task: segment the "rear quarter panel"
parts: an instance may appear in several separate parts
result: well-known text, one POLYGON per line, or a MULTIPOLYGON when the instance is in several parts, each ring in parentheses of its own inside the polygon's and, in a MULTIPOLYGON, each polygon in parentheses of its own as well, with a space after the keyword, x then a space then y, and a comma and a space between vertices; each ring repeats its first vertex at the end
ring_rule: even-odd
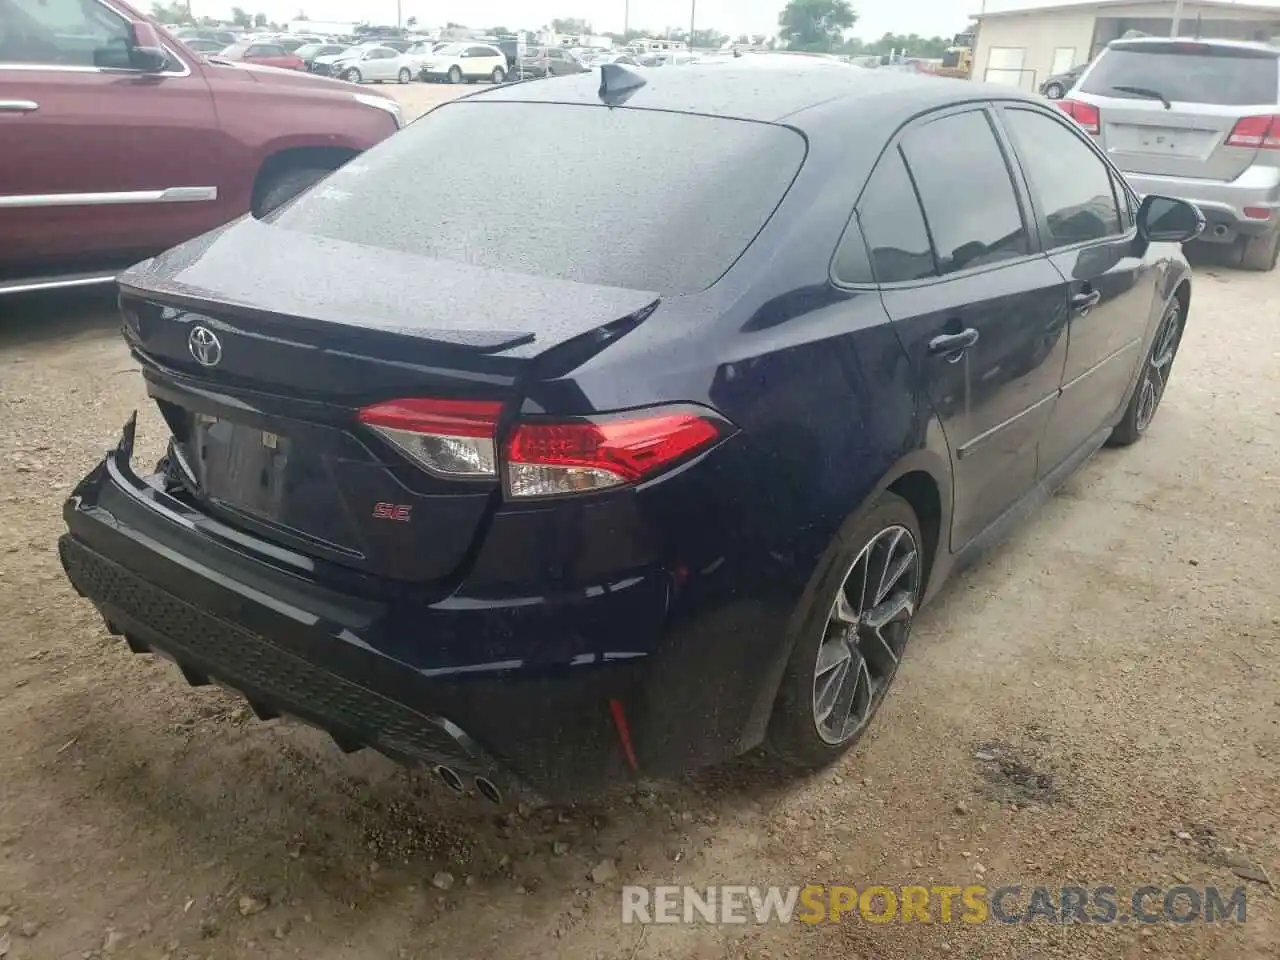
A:
POLYGON ((565 377, 531 386, 525 409, 580 413, 676 402, 704 403, 730 418, 738 432, 698 462, 635 490, 636 528, 650 538, 646 557, 675 572, 666 634, 652 664, 658 689, 707 707, 693 719, 669 710, 652 711, 653 736, 668 743, 704 743, 706 763, 762 739, 801 605, 841 526, 878 492, 907 470, 923 469, 936 479, 945 509, 950 503, 947 457, 906 355, 890 325, 878 292, 837 290, 829 281, 829 264, 866 174, 829 175, 849 161, 848 151, 812 148, 786 202, 728 275, 706 293, 668 299, 641 326, 565 377), (721 686, 716 697, 690 688, 710 677, 721 686), (698 736, 686 736, 679 726, 687 721, 698 726, 698 736))

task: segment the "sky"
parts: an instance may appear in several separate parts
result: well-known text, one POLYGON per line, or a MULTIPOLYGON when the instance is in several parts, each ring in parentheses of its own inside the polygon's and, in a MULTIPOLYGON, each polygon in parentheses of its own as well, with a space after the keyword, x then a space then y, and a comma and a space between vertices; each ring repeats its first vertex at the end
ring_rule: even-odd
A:
MULTIPOLYGON (((597 31, 619 31, 623 28, 625 0, 402 0, 403 17, 416 16, 423 26, 441 26, 450 21, 481 28, 493 26, 536 29, 556 17, 579 17, 588 20, 597 31)), ((853 0, 859 19, 853 33, 865 39, 875 39, 887 32, 950 36, 966 28, 969 14, 978 11, 982 0, 853 0)), ((313 20, 352 21, 365 19, 375 23, 395 23, 396 0, 239 0, 238 5, 253 13, 264 12, 272 21, 287 22, 301 9, 313 20)), ((778 14, 786 0, 697 0, 697 27, 712 27, 734 36, 744 33, 776 34, 778 14)), ((660 30, 668 26, 689 26, 691 0, 630 0, 631 28, 660 30)), ((228 17, 233 3, 222 0, 191 0, 195 16, 228 17)))

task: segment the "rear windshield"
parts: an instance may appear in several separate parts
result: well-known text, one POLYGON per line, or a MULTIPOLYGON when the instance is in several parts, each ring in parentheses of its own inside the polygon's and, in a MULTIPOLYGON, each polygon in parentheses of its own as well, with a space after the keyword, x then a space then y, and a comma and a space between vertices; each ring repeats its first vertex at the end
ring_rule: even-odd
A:
POLYGON ((504 271, 669 294, 694 292, 710 286, 731 266, 769 218, 801 166, 807 145, 798 133, 782 126, 686 114, 586 105, 480 101, 447 103, 357 159, 271 218, 281 227, 313 235, 504 271))
POLYGON ((1160 93, 1168 100, 1219 105, 1252 105, 1275 104, 1280 90, 1276 56, 1245 55, 1225 48, 1163 45, 1140 49, 1108 49, 1101 56, 1081 87, 1082 92, 1108 97, 1142 99, 1138 94, 1114 90, 1116 86, 1140 87, 1160 93))

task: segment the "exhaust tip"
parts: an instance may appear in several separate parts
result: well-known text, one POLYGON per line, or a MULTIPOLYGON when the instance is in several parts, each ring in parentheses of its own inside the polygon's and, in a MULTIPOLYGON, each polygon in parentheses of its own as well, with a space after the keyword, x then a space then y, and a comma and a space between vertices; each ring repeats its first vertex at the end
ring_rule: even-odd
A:
POLYGON ((1219 224, 1214 227, 1213 232, 1216 237, 1224 237, 1228 232, 1228 226, 1221 224, 1219 224))
POLYGON ((443 765, 439 765, 434 769, 438 776, 443 780, 446 785, 454 791, 459 793, 463 792, 465 788, 463 782, 457 773, 453 769, 443 765))
POLYGON ((494 783, 485 777, 480 776, 475 778, 475 786, 478 792, 484 797, 496 805, 501 805, 502 801, 502 796, 500 791, 494 783))

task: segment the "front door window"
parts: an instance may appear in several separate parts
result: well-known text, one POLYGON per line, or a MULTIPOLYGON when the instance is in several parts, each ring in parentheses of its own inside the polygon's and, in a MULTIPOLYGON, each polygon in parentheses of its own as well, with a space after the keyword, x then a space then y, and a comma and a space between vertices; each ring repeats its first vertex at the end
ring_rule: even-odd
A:
POLYGON ((127 55, 130 33, 128 25, 123 19, 94 0, 0 0, 0 63, 38 64, 91 67, 105 61, 116 61, 127 55))

